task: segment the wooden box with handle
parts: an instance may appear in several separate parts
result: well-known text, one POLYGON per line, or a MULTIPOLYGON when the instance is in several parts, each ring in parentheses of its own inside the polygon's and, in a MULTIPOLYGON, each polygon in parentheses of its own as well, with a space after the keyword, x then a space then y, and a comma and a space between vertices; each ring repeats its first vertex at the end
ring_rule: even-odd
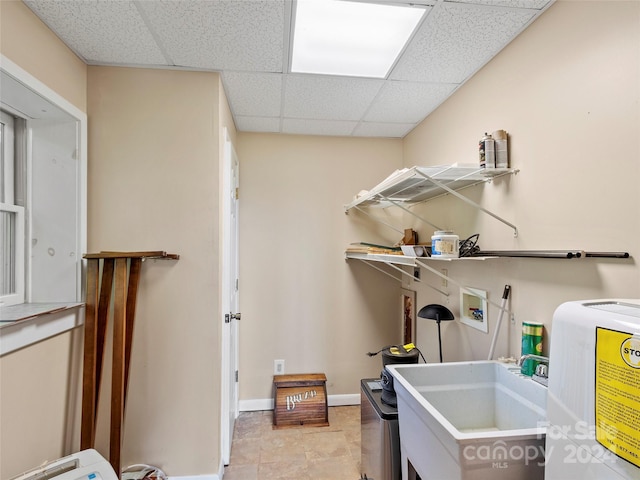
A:
POLYGON ((274 386, 274 401, 273 424, 274 429, 298 426, 329 426, 326 387, 326 376, 322 374, 291 374, 289 375, 275 375, 273 380, 274 386))

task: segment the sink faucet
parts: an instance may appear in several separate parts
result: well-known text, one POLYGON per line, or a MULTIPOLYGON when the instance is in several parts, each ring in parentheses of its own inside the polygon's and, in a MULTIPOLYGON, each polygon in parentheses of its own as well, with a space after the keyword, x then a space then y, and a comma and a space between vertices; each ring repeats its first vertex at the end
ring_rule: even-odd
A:
POLYGON ((532 380, 545 386, 548 386, 548 378, 549 358, 544 356, 533 354, 526 354, 521 356, 517 362, 517 366, 521 366, 525 361, 529 359, 544 362, 536 366, 535 373, 531 376, 532 380))
POLYGON ((517 365, 520 366, 527 360, 530 359, 546 363, 548 366, 549 362, 549 358, 544 356, 533 354, 525 354, 520 357, 517 362, 517 365))

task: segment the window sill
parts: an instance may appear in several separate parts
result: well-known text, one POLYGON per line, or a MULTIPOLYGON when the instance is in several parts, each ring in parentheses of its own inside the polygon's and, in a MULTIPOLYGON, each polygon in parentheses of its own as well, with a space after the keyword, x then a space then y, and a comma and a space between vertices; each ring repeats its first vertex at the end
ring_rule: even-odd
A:
POLYGON ((80 326, 84 323, 84 303, 32 303, 3 307, 0 312, 0 356, 2 356, 25 347, 52 337, 80 326))

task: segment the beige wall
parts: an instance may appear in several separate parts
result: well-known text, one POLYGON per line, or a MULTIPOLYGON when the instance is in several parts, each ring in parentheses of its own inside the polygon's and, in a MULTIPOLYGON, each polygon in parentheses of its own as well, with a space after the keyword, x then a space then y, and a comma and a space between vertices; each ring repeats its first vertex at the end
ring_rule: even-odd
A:
POLYGON ((0 5, 0 51, 8 58, 62 96, 81 110, 86 112, 86 97, 87 87, 86 83, 87 67, 48 27, 41 22, 21 0, 1 0, 0 5))
POLYGON ((0 433, 0 476, 4 479, 11 478, 48 460, 52 460, 77 450, 79 444, 81 363, 82 331, 66 333, 6 355, 0 359, 0 419, 2 427, 0 433))
MULTIPOLYGON (((640 229, 640 139, 640 2, 558 2, 404 140, 404 166, 460 162, 472 163, 477 161, 477 142, 484 132, 503 128, 511 134, 511 162, 520 174, 468 192, 471 197, 517 224, 520 236, 514 238, 509 228, 481 213, 476 213, 452 197, 427 204, 422 211, 440 224, 453 229, 463 238, 480 231, 480 246, 485 249, 582 249, 594 251, 629 251, 634 260, 557 260, 515 259, 447 266, 451 275, 463 284, 488 290, 490 298, 499 303, 504 284, 512 284, 512 307, 516 322, 511 327, 511 340, 501 339, 496 354, 520 354, 520 325, 522 321, 544 322, 552 335, 551 320, 555 308, 564 301, 604 297, 638 297, 640 290, 640 269, 637 264, 640 229)), ((445 360, 486 357, 491 336, 453 323, 444 325, 445 360)), ((420 325, 419 343, 428 346, 433 360, 435 326, 424 320, 420 325)), ((419 305, 446 301, 446 297, 418 287, 419 305)), ((457 316, 459 307, 458 288, 450 287, 449 305, 457 316)), ((491 328, 497 319, 497 309, 490 307, 491 328)), ((428 227, 416 225, 426 238, 432 234, 428 227)), ((432 275, 433 283, 441 282, 432 275)))
MULTIPOLYGON (((363 264, 345 262, 344 249, 351 242, 383 239, 367 222, 356 216, 345 215, 343 207, 362 188, 376 183, 401 165, 401 140, 341 138, 240 133, 238 147, 240 162, 240 297, 242 316, 240 324, 240 400, 272 399, 273 359, 285 359, 285 373, 325 372, 329 395, 359 393, 359 378, 380 375, 381 358, 368 358, 365 352, 378 350, 388 343, 400 341, 400 329, 395 320, 399 315, 398 283, 363 264)), ((399 236, 391 231, 390 239, 399 236)))
POLYGON ((180 254, 180 261, 146 262, 143 266, 138 305, 124 439, 123 465, 144 461, 157 465, 174 475, 216 474, 219 468, 220 394, 220 319, 218 289, 219 246, 218 213, 219 150, 220 130, 229 119, 217 73, 94 67, 89 67, 89 78, 89 246, 89 250, 163 250, 180 254))
MULTIPOLYGON (((2 425, 0 436, 0 478, 10 478, 49 459, 55 459, 76 449, 79 442, 79 406, 78 402, 81 335, 77 332, 70 332, 4 356, 0 360, 0 421, 2 425)), ((86 67, 21 1, 3 0, 0 4, 0 52, 81 110, 86 112, 86 67)))

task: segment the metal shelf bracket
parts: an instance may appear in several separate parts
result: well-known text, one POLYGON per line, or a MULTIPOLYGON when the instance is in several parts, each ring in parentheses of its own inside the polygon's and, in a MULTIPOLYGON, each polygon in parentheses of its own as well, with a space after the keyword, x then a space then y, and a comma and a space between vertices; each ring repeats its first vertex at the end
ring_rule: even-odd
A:
POLYGON ((427 175, 419 170, 416 170, 416 174, 421 176, 435 185, 470 205, 479 210, 491 216, 499 221, 504 224, 510 227, 514 230, 514 237, 518 237, 518 231, 515 225, 499 216, 470 199, 469 198, 450 188, 446 185, 439 181, 427 175))
MULTIPOLYGON (((399 233, 404 234, 404 230, 390 224, 371 214, 365 210, 357 206, 353 207, 353 208, 371 218, 375 221, 381 224, 386 226, 391 229, 399 233)), ((348 211, 345 212, 348 214, 348 211)))
POLYGON ((418 215, 400 203, 391 199, 380 194, 380 198, 390 203, 416 218, 421 221, 431 226, 436 230, 443 230, 441 228, 422 217, 418 215))
MULTIPOLYGON (((422 280, 415 277, 411 274, 405 271, 401 268, 389 262, 381 262, 399 272, 403 275, 408 276, 415 281, 423 284, 449 298, 449 293, 441 290, 437 288, 422 281, 422 280)), ((402 282, 402 277, 397 277, 381 268, 373 264, 372 262, 362 259, 361 261, 367 265, 392 278, 397 281, 402 282)))

